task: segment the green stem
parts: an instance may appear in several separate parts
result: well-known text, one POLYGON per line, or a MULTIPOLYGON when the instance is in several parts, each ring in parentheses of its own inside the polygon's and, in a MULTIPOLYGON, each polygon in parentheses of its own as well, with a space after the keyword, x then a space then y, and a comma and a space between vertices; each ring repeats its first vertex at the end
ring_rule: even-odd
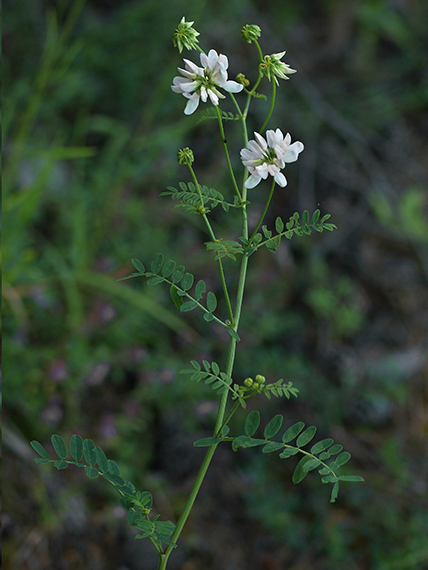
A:
POLYGON ((274 108, 276 96, 276 82, 274 77, 272 80, 272 94, 271 105, 267 116, 265 121, 262 126, 259 132, 262 134, 267 125, 268 122, 272 114, 274 108))
MULTIPOLYGON (((188 518, 217 446, 213 445, 208 450, 198 473, 194 484, 171 538, 171 542, 176 543, 188 518)), ((237 332, 241 314, 248 263, 248 256, 242 256, 235 308, 233 323, 234 330, 237 332)), ((217 435, 222 427, 226 409, 228 396, 228 390, 222 394, 219 405, 215 426, 213 433, 217 435)), ((229 347, 226 370, 227 376, 232 376, 236 350, 236 340, 231 336, 229 343, 229 347)), ((165 570, 168 559, 172 551, 173 547, 168 544, 164 553, 160 555, 158 570, 165 570)), ((243 206, 241 211, 243 216, 243 233, 246 238, 248 235, 248 228, 246 208, 243 206)), ((246 193, 245 187, 243 190, 243 197, 246 193)))
POLYGON ((221 113, 217 105, 215 108, 217 114, 220 132, 227 163, 235 191, 240 201, 242 201, 241 194, 239 190, 231 163, 227 146, 222 118, 221 117, 221 113))
POLYGON ((262 214, 255 229, 252 234, 249 240, 249 243, 251 243, 260 227, 265 216, 271 201, 273 194, 275 186, 275 180, 273 180, 269 196, 262 214))
MULTIPOLYGON (((222 286, 228 310, 229 318, 232 324, 233 322, 233 312, 232 308, 229 294, 223 268, 222 259, 217 259, 218 263, 219 271, 221 279, 222 286)), ((200 200, 202 208, 204 208, 204 203, 202 194, 200 188, 200 186, 195 173, 190 163, 187 164, 195 184, 200 200)), ((217 241, 217 239, 207 216, 204 212, 202 216, 207 226, 210 236, 213 241, 217 241)))

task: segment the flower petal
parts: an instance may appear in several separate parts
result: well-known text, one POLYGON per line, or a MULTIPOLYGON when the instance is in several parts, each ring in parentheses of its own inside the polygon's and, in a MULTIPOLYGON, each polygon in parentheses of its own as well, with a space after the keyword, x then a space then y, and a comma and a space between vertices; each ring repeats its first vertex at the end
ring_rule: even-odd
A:
POLYGON ((257 185, 258 185, 261 180, 261 178, 253 175, 250 175, 246 181, 244 185, 247 189, 249 189, 253 188, 257 185))
POLYGON ((237 93, 243 90, 243 85, 236 82, 232 80, 229 80, 224 82, 221 86, 222 88, 231 93, 237 93))
POLYGON ((266 152, 268 147, 268 145, 266 141, 263 136, 256 132, 254 132, 254 135, 260 148, 264 151, 266 152))
POLYGON ((288 151, 282 156, 282 160, 287 163, 291 163, 297 161, 298 157, 298 154, 304 150, 304 145, 300 141, 296 141, 296 142, 289 146, 288 151))
POLYGON ((274 179, 275 181, 279 186, 284 187, 287 185, 287 181, 284 175, 281 172, 277 172, 279 173, 275 174, 274 179))
POLYGON ((184 111, 185 114, 188 115, 192 114, 198 107, 199 105, 199 96, 196 94, 192 94, 194 95, 188 96, 189 101, 188 101, 184 111))

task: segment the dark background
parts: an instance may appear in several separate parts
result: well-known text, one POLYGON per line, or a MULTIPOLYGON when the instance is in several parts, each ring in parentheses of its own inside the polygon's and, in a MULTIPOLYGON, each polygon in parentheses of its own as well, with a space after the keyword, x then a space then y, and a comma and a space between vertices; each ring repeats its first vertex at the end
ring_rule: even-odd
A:
MULTIPOLYGON (((262 372, 269 380, 289 379, 301 390, 297 400, 259 401, 263 424, 280 412, 288 425, 300 420, 318 427, 318 438, 332 437, 353 455, 348 472, 364 475, 365 483, 343 484, 337 504, 329 504, 329 490, 314 472, 295 488, 290 480, 295 463, 249 450, 219 449, 170 565, 171 570, 422 570, 428 567, 428 447, 428 206, 427 191, 428 133, 427 2, 422 0, 216 1, 107 1, 48 2, 23 0, 4 2, 4 322, 5 334, 3 556, 5 568, 16 570, 153 570, 157 561, 150 543, 136 540, 113 491, 104 481, 89 481, 83 472, 35 465, 29 441, 36 438, 48 447, 52 432, 93 438, 139 488, 150 490, 163 519, 177 520, 202 458, 192 441, 210 434, 216 405, 212 390, 177 375, 193 358, 224 361, 225 336, 195 314, 178 315, 163 287, 147 288, 144 279, 118 283, 114 280, 132 271, 132 256, 149 263, 158 251, 180 262, 217 292, 219 285, 198 220, 175 210, 169 198, 158 198, 165 187, 189 178, 175 160, 178 147, 193 147, 200 181, 228 193, 228 183, 215 123, 184 116, 185 99, 169 90, 182 56, 197 61, 196 52, 177 54, 170 37, 184 14, 201 33, 201 46, 229 55, 231 79, 240 70, 255 79, 256 50, 240 38, 242 25, 253 22, 262 28, 261 46, 266 54, 287 50, 284 60, 299 72, 280 85, 276 110, 269 126, 287 131, 306 145, 297 163, 287 168, 288 187, 276 192, 267 222, 306 209, 331 213, 338 230, 284 242, 275 257, 266 250, 252 258, 235 372, 237 380, 262 372)), ((260 127, 268 106, 259 101, 250 118, 250 130, 260 127)), ((235 218, 216 215, 229 239, 236 239, 235 218)), ((242 144, 228 123, 229 146, 237 156, 242 144)), ((262 186, 249 194, 254 205, 264 206, 262 186)), ((240 415, 233 429, 243 429, 240 415)))

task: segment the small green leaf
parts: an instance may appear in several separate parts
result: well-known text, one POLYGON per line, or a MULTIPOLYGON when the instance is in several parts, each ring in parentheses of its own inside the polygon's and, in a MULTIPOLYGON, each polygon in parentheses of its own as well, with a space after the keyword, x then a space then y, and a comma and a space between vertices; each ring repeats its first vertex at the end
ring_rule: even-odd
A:
POLYGON ((193 285, 194 280, 194 276, 190 273, 185 273, 181 281, 181 288, 186 291, 190 289, 193 285))
POLYGON ((283 220, 279 217, 277 217, 275 223, 275 228, 278 234, 282 233, 284 229, 284 225, 283 220))
POLYGON ((306 476, 308 472, 305 468, 306 463, 310 460, 307 456, 305 456, 300 459, 294 471, 292 478, 293 483, 296 484, 300 483, 305 477, 306 476))
POLYGON ((185 302, 181 305, 180 310, 182 312, 187 312, 192 310, 198 306, 197 302, 193 300, 192 300, 185 302))
POLYGON ((268 229, 266 225, 263 225, 262 228, 263 233, 265 237, 266 238, 268 239, 272 237, 272 231, 268 229))
POLYGON ((329 456, 334 455, 342 451, 343 447, 342 445, 338 444, 337 444, 333 446, 328 450, 329 456))
POLYGON ((311 453, 316 455, 322 452, 332 445, 332 444, 334 440, 330 438, 329 438, 322 440, 314 445, 312 447, 310 451, 311 453))
POLYGON ((68 463, 66 461, 62 460, 57 460, 55 461, 54 462, 54 466, 59 470, 64 469, 68 467, 68 463))
POLYGON ((209 291, 207 295, 207 308, 210 313, 212 313, 216 310, 217 306, 217 300, 216 296, 213 292, 209 291))
POLYGON ((232 449, 235 451, 240 447, 246 448, 251 447, 262 445, 266 443, 266 440, 262 439, 253 439, 245 435, 241 435, 236 438, 235 439, 232 443, 232 449))
POLYGON ((310 471, 317 468, 321 463, 321 461, 320 460, 316 458, 311 458, 313 459, 309 459, 307 463, 305 464, 304 468, 306 471, 310 471))
POLYGON ((86 462, 91 466, 95 465, 97 461, 96 453, 95 448, 96 447, 93 441, 89 439, 85 439, 83 443, 83 452, 86 462))
POLYGON ((305 423, 303 422, 297 422, 287 429, 285 433, 283 434, 282 439, 283 443, 287 443, 291 441, 297 437, 299 433, 304 429, 305 423))
POLYGON ((142 264, 140 260, 134 258, 134 259, 131 260, 131 262, 137 271, 141 274, 145 274, 145 268, 143 264, 142 264))
POLYGON ((320 223, 322 226, 331 216, 331 214, 327 214, 325 215, 321 218, 320 223))
POLYGON ((318 209, 316 210, 315 210, 312 216, 312 224, 316 224, 318 222, 320 215, 320 210, 318 209))
POLYGON ((314 426, 310 426, 297 438, 296 443, 297 447, 301 448, 302 447, 303 447, 312 440, 315 435, 316 431, 317 428, 314 426))
POLYGON ((185 271, 185 267, 181 265, 178 265, 172 274, 171 281, 176 284, 180 282, 183 276, 185 271))
POLYGON ((339 479, 333 474, 329 474, 329 475, 322 477, 321 481, 323 482, 321 483, 333 483, 337 481, 339 479))
POLYGON ((55 434, 51 436, 51 441, 55 452, 60 459, 65 459, 67 455, 67 448, 64 439, 60 436, 56 434, 55 434))
POLYGON ((330 502, 333 503, 335 502, 338 495, 339 489, 339 483, 337 480, 334 484, 332 489, 330 502))
POLYGON ((200 300, 206 290, 206 285, 204 281, 202 280, 201 280, 196 284, 195 291, 195 296, 196 300, 200 300))
POLYGON ((212 368, 212 372, 217 376, 219 375, 220 371, 220 369, 217 363, 216 362, 212 362, 211 366, 212 368))
POLYGON ((262 450, 263 453, 269 453, 277 451, 282 448, 283 448, 283 444, 282 443, 273 441, 274 442, 269 442, 262 450))
POLYGON ((85 466, 85 470, 88 477, 93 479, 94 478, 98 477, 99 473, 97 469, 94 468, 89 466, 85 466))
POLYGON ((298 452, 299 454, 299 449, 294 447, 288 447, 284 449, 284 451, 278 456, 282 459, 283 459, 296 455, 298 452))
POLYGON ((214 437, 210 437, 206 438, 203 438, 193 443, 194 447, 209 447, 213 445, 215 445, 222 441, 222 438, 214 437))
POLYGON ((245 422, 244 427, 245 434, 249 437, 251 437, 256 431, 259 426, 260 422, 260 414, 256 409, 255 411, 251 411, 246 418, 245 422))
POLYGON ((352 455, 348 452, 343 452, 336 458, 335 463, 337 467, 341 466, 345 464, 350 460, 351 456, 352 455))
POLYGON ((163 254, 159 253, 158 253, 156 257, 156 260, 151 263, 151 269, 152 273, 156 274, 159 273, 160 270, 163 264, 164 258, 163 254))
POLYGON ((50 459, 47 459, 38 457, 33 460, 38 464, 46 464, 50 462, 50 459))
POLYGON ((108 471, 108 461, 106 456, 104 452, 101 448, 97 446, 95 449, 97 459, 97 463, 99 467, 99 470, 103 473, 107 473, 108 471))
POLYGON ((83 456, 83 440, 80 435, 74 434, 73 434, 70 439, 69 446, 71 455, 74 460, 79 462, 82 460, 83 456))
POLYGON ((156 285, 161 283, 164 282, 164 278, 160 276, 155 276, 147 280, 147 284, 150 285, 156 285))
POLYGON ((235 330, 230 327, 227 327, 227 329, 230 335, 235 341, 240 342, 240 338, 238 334, 235 330))
POLYGON ((108 459, 108 472, 113 475, 120 476, 120 469, 116 462, 110 459, 108 459))
POLYGON ((41 457, 46 460, 49 460, 49 455, 47 451, 45 449, 38 441, 34 440, 30 442, 31 446, 37 454, 41 457))
POLYGON ((183 304, 183 300, 181 296, 178 294, 178 290, 176 286, 172 285, 170 288, 170 296, 175 305, 177 309, 180 309, 182 304, 183 304))
POLYGON ((116 474, 104 473, 103 476, 106 479, 111 482, 114 486, 118 487, 122 487, 123 486, 125 482, 123 478, 116 474))
POLYGON ((283 422, 283 416, 279 414, 278 414, 273 418, 272 418, 266 426, 264 430, 264 436, 266 439, 270 439, 281 429, 283 422))
POLYGON ((168 278, 173 272, 176 266, 176 262, 172 260, 168 260, 170 261, 167 261, 162 269, 162 275, 166 278, 168 278))
POLYGON ((341 481, 354 482, 360 482, 364 481, 364 478, 360 476, 350 475, 346 475, 342 476, 340 476, 337 478, 341 481))
POLYGON ((214 316, 210 313, 204 313, 203 318, 208 322, 212 321, 214 318, 214 316))

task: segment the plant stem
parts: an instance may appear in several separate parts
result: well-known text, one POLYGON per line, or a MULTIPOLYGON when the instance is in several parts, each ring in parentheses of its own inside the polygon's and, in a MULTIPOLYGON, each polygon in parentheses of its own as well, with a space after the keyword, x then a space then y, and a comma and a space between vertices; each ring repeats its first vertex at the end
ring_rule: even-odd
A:
MULTIPOLYGON (((175 529, 170 539, 172 543, 176 543, 188 518, 216 449, 217 445, 210 446, 207 452, 197 475, 195 481, 184 508, 180 516, 175 529)), ((233 328, 237 332, 239 324, 242 308, 243 299, 248 263, 248 257, 244 255, 242 258, 239 278, 233 322, 233 328)), ((220 401, 215 425, 213 433, 217 434, 223 425, 228 396, 228 390, 222 394, 220 401)), ((232 336, 229 342, 229 346, 226 369, 226 375, 232 377, 237 342, 232 336)), ((158 570, 165 570, 167 565, 168 559, 174 547, 169 544, 160 556, 158 570)), ((241 208, 243 223, 243 233, 244 237, 248 237, 248 219, 245 205, 241 208)), ((246 188, 243 186, 242 199, 246 200, 246 188)), ((219 117, 219 124, 221 124, 221 117, 219 117)), ((236 184, 234 177, 233 178, 234 184, 236 184)), ((222 135, 224 138, 224 130, 222 135)))
POLYGON ((217 105, 215 108, 217 114, 220 132, 224 149, 225 155, 229 170, 232 180, 235 191, 240 201, 242 201, 241 194, 239 190, 231 163, 227 146, 222 118, 221 117, 221 113, 217 105))
POLYGON ((259 132, 262 134, 267 125, 268 122, 272 114, 274 108, 276 96, 276 82, 274 77, 272 80, 272 94, 271 105, 267 116, 259 132))
POLYGON ((262 214, 255 229, 252 234, 249 240, 249 244, 251 243, 258 230, 260 227, 265 216, 271 201, 273 194, 275 186, 275 180, 273 180, 269 196, 262 214))
MULTIPOLYGON (((218 259, 218 264, 221 281, 224 294, 228 310, 230 322, 233 323, 233 312, 232 308, 229 294, 225 278, 222 260, 218 259)), ((201 203, 201 207, 204 208, 204 203, 202 193, 200 189, 200 186, 195 173, 190 163, 187 164, 190 171, 196 187, 201 203)), ((213 241, 217 241, 217 239, 207 216, 204 212, 202 216, 207 226, 210 236, 213 241)))

